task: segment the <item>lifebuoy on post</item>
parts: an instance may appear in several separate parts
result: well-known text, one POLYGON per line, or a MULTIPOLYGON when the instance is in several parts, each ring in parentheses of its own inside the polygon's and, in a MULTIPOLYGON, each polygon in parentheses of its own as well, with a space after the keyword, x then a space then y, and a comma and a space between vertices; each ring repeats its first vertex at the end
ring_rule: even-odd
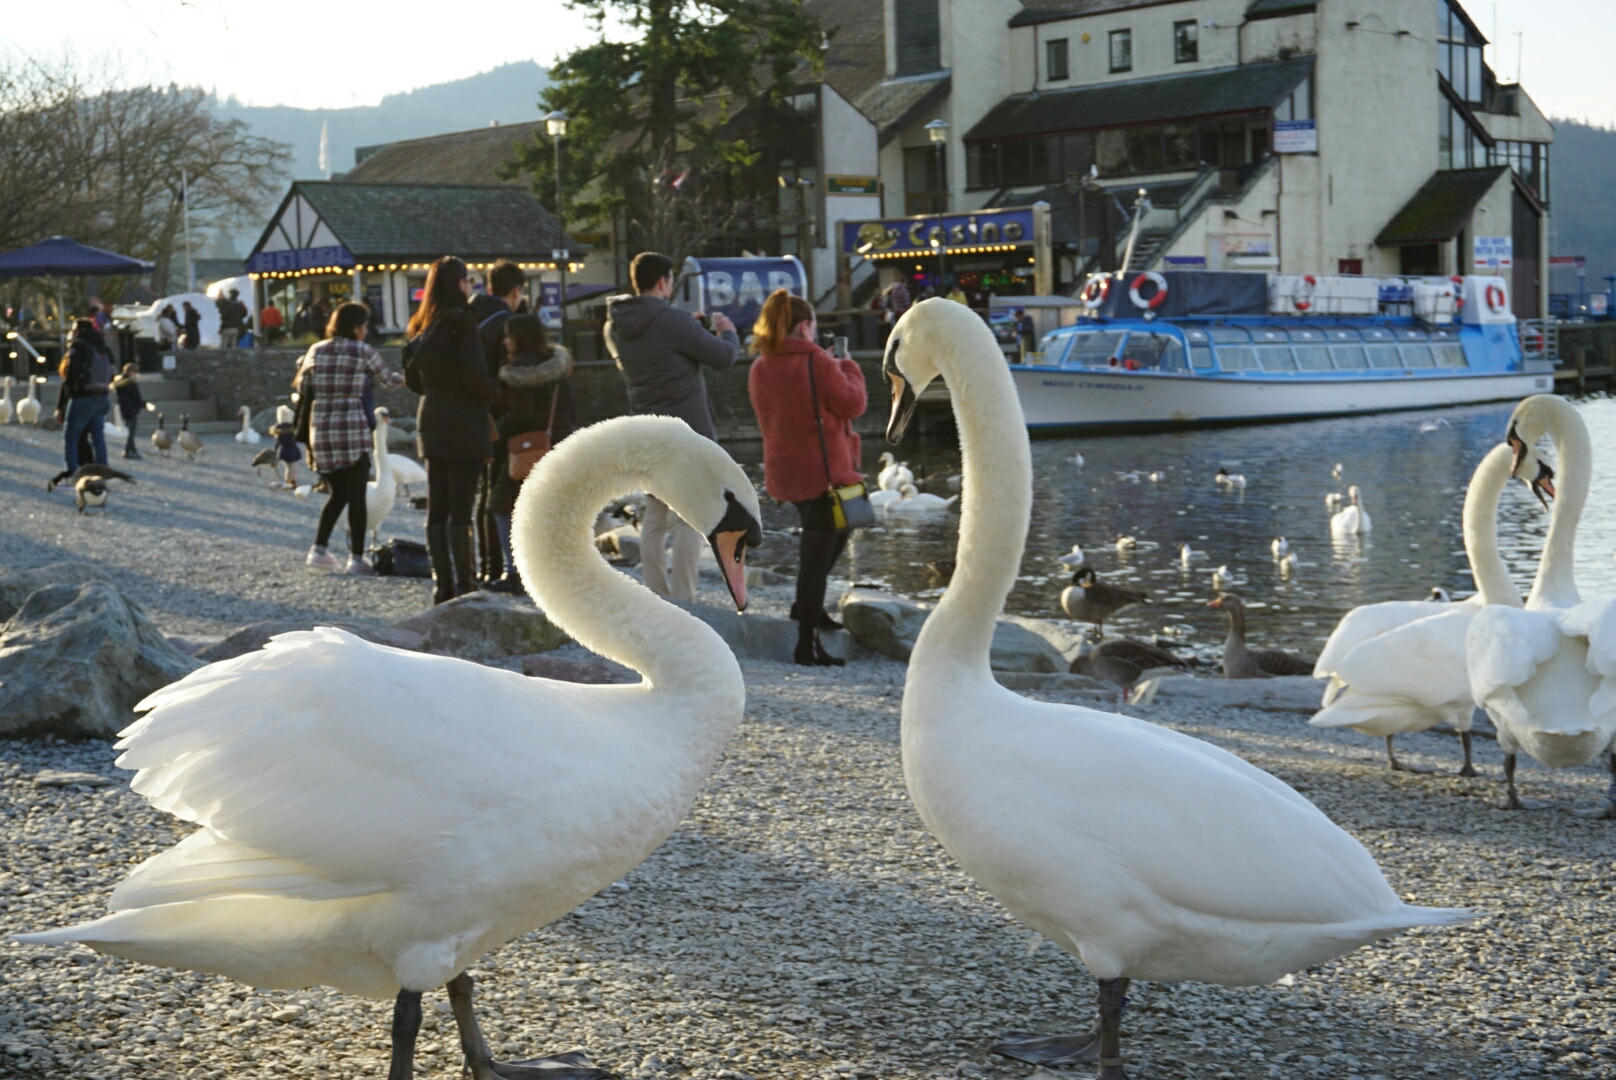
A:
POLYGON ((1298 284, 1293 297, 1293 305, 1297 311, 1307 311, 1313 306, 1312 299, 1316 292, 1317 278, 1310 274, 1303 276, 1298 284))
POLYGON ((1493 314, 1502 314, 1508 310, 1508 298, 1503 288, 1497 284, 1489 284, 1485 291, 1485 303, 1489 312, 1493 314))
POLYGON ((1163 305, 1168 293, 1168 282, 1162 274, 1152 271, 1144 271, 1134 278, 1130 286, 1129 298, 1138 309, 1154 311, 1163 305), (1148 300, 1143 297, 1140 290, 1148 282, 1156 286, 1156 293, 1148 300))
POLYGON ((1089 310, 1096 310, 1103 304, 1109 292, 1110 280, 1109 276, 1105 274, 1096 274, 1089 279, 1080 293, 1080 298, 1085 308, 1089 310))
POLYGON ((1545 349, 1544 337, 1540 331, 1533 329, 1525 329, 1522 333, 1522 346, 1523 354, 1530 356, 1541 356, 1545 349))

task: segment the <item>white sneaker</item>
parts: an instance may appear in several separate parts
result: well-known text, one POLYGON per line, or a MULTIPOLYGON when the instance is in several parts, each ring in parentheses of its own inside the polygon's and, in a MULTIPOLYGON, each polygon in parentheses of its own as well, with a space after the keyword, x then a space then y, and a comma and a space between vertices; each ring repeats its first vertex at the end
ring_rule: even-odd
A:
POLYGON ((335 570, 340 569, 342 565, 339 559, 330 553, 327 548, 319 545, 313 545, 310 549, 305 561, 308 568, 314 570, 335 570))
POLYGON ((344 573, 351 575, 374 575, 375 571, 371 563, 367 558, 357 555, 350 555, 344 573))

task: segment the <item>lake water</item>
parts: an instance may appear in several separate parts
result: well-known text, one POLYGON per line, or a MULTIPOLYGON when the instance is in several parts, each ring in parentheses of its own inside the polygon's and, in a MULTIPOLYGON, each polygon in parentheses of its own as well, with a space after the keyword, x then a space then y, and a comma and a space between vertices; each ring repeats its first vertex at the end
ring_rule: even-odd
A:
MULTIPOLYGON (((1035 495, 1030 533, 1009 612, 1064 620, 1058 597, 1072 575, 1054 560, 1077 542, 1101 577, 1147 590, 1156 603, 1130 609, 1107 623, 1107 633, 1169 638, 1207 660, 1217 656, 1227 625, 1222 613, 1209 609, 1213 569, 1227 565, 1249 610, 1248 638, 1253 645, 1281 647, 1314 656, 1342 614, 1359 604, 1424 597, 1438 584, 1460 599, 1474 591, 1461 537, 1461 508, 1469 476, 1485 452, 1503 440, 1513 403, 1216 430, 1036 440, 1032 443, 1035 495), (1374 527, 1369 538, 1332 543, 1325 495, 1359 485, 1374 527), (1269 550, 1275 536, 1286 536, 1301 565, 1287 580, 1269 550), (1220 466, 1247 478, 1244 490, 1226 490, 1213 481, 1220 466), (1185 541, 1209 556, 1184 569, 1177 548, 1185 541), (1114 543, 1121 534, 1138 538, 1141 549, 1119 554, 1114 543), (1422 434, 1421 424, 1440 418, 1449 425, 1422 434), (1120 473, 1140 472, 1140 483, 1127 482, 1120 473), (1086 461, 1080 469, 1069 460, 1079 452, 1086 461)), ((856 539, 839 574, 918 598, 935 598, 943 586, 924 564, 954 558, 958 517, 954 513, 906 521, 894 515, 856 539)), ((1596 471, 1578 545, 1578 581, 1585 597, 1616 591, 1612 544, 1616 481, 1596 471)), ((1500 548, 1523 593, 1530 588, 1549 518, 1522 483, 1508 487, 1500 506, 1500 548)), ((1596 460, 1616 460, 1616 398, 1579 402, 1593 438, 1596 460)), ((919 476, 959 469, 957 446, 911 439, 898 449, 919 476)), ((870 440, 864 456, 872 477, 885 440, 870 440)), ((771 527, 795 525, 794 510, 768 512, 771 527)))

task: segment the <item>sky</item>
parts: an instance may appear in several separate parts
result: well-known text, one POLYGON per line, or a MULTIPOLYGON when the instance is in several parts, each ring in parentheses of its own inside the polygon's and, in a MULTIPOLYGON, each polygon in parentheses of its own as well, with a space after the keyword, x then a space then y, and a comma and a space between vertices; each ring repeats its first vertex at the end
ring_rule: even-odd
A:
MULTIPOLYGON (((316 0, 72 0, 70 19, 53 3, 14 4, 0 27, 0 50, 47 57, 69 48, 81 58, 105 59, 136 77, 203 86, 251 105, 290 105, 308 108, 374 105, 385 95, 462 78, 514 60, 534 60, 544 66, 593 38, 586 20, 559 0, 523 0, 502 4, 433 5, 421 0, 411 4, 355 5, 316 0), (410 10, 435 13, 436 18, 408 18, 410 10), (344 54, 334 42, 351 43, 344 54)), ((1504 81, 1512 81, 1519 65, 1527 91, 1546 114, 1616 127, 1616 94, 1609 93, 1609 56, 1616 51, 1616 21, 1611 0, 1469 0, 1465 8, 1494 44, 1487 58, 1504 81)))

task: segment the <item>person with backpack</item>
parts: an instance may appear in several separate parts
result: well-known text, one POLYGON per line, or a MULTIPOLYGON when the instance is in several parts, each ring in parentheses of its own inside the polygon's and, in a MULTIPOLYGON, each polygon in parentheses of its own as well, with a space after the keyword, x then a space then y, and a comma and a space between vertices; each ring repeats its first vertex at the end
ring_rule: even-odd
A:
POLYGON ((88 317, 76 320, 67 352, 58 369, 62 382, 55 410, 55 419, 63 426, 65 467, 70 474, 87 462, 81 461, 79 444, 81 436, 88 435, 95 464, 106 464, 108 460, 103 429, 110 405, 109 395, 116 371, 104 337, 88 317))
POLYGON ((138 364, 128 362, 113 381, 112 386, 117 398, 117 406, 128 432, 126 445, 122 454, 123 458, 137 460, 141 458, 136 446, 138 421, 141 411, 147 407, 139 386, 138 364))
MULTIPOLYGON (((509 260, 500 260, 491 267, 485 278, 486 291, 475 293, 470 297, 468 310, 476 325, 489 375, 497 378, 508 357, 505 344, 507 322, 521 303, 526 280, 525 273, 518 264, 509 260)), ((508 469, 503 439, 494 442, 494 460, 488 464, 479 480, 477 503, 474 513, 479 579, 485 582, 499 581, 506 562, 501 555, 502 543, 492 503, 493 490, 500 474, 508 469)), ((490 408, 496 424, 504 409, 503 396, 496 396, 490 408)))

